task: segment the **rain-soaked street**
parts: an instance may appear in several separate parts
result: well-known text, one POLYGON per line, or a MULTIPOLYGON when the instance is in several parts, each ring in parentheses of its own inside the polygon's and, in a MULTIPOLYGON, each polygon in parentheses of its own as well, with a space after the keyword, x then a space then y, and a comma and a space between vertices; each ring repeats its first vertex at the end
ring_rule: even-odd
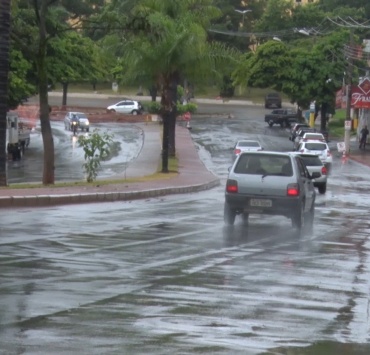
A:
MULTIPOLYGON (((337 156, 325 196, 317 194, 315 225, 312 234, 296 235, 289 220, 281 217, 251 216, 248 229, 238 219, 234 227, 225 227, 223 221, 224 184, 231 161, 231 148, 239 137, 258 138, 265 149, 286 151, 292 148, 286 131, 278 127, 266 128, 263 119, 264 108, 236 108, 232 120, 223 115, 194 117, 191 132, 202 160, 222 180, 221 187, 198 193, 127 202, 2 210, 0 273, 0 354, 192 354, 197 353, 220 354, 369 354, 370 225, 368 215, 369 209, 370 168, 350 161, 342 166, 337 156)), ((133 130, 126 138, 135 145, 140 139, 133 130)))

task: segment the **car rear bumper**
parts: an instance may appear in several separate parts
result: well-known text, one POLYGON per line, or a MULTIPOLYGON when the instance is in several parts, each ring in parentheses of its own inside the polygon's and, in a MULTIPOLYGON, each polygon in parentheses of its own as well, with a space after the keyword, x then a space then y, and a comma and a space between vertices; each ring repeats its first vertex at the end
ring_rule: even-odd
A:
POLYGON ((235 209, 249 213, 264 214, 275 215, 280 215, 288 217, 291 217, 296 211, 300 210, 301 203, 301 199, 298 197, 271 197, 254 195, 250 195, 232 194, 226 193, 225 200, 231 208, 235 209), (255 206, 251 206, 251 199, 266 200, 271 201, 271 207, 255 206))

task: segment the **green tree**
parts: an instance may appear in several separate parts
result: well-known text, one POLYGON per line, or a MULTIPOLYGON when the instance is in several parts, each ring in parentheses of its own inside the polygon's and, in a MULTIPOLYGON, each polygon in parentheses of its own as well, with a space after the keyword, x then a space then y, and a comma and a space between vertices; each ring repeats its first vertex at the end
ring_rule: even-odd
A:
POLYGON ((35 85, 32 84, 28 79, 29 72, 32 70, 32 64, 25 59, 21 51, 15 49, 11 49, 10 54, 10 69, 8 81, 9 81, 8 92, 8 109, 14 109, 26 99, 34 94, 36 90, 35 85))
POLYGON ((51 38, 48 44, 48 60, 47 64, 49 76, 49 80, 54 83, 58 82, 62 84, 63 90, 62 106, 67 104, 67 96, 69 83, 86 80, 92 82, 96 81, 100 78, 104 77, 104 72, 109 71, 104 66, 103 61, 100 60, 102 56, 98 47, 91 39, 82 36, 79 32, 72 31, 68 31, 57 37, 51 38))
MULTIPOLYGON (((73 30, 82 29, 82 21, 87 19, 94 10, 95 6, 99 6, 105 3, 97 0, 89 0, 85 1, 79 0, 18 0, 14 11, 11 37, 15 44, 15 46, 21 50, 25 58, 33 63, 33 68, 35 72, 34 81, 37 82, 37 91, 39 95, 40 118, 44 152, 42 184, 54 184, 55 180, 54 171, 54 145, 52 132, 49 117, 48 90, 48 86, 52 77, 53 68, 50 66, 51 59, 49 55, 55 47, 51 47, 50 43, 54 41, 62 43, 65 33, 73 30)), ((72 73, 71 66, 70 68, 67 62, 64 68, 66 72, 72 73)), ((62 73, 60 64, 58 73, 62 73)), ((78 69, 74 68, 74 75, 78 69)), ((68 56, 64 53, 64 59, 68 56)))
MULTIPOLYGON (((292 43, 287 44, 283 42, 269 41, 258 47, 255 54, 248 54, 233 75, 235 83, 252 87, 267 88, 272 88, 287 95, 291 101, 298 104, 302 108, 307 108, 314 99, 320 107, 324 118, 328 109, 332 105, 336 92, 341 85, 345 66, 345 60, 343 54, 343 47, 348 39, 348 31, 339 31, 323 38, 318 38, 315 44, 312 39, 303 44, 299 41, 299 47, 292 47, 292 43)), ((326 120, 322 119, 322 129, 326 129, 326 120)))
POLYGON ((212 20, 220 16, 220 11, 212 5, 212 0, 141 0, 131 9, 127 25, 129 30, 125 44, 123 61, 126 65, 123 79, 129 82, 144 83, 148 84, 153 83, 160 88, 161 96, 161 113, 163 121, 162 162, 162 172, 168 173, 168 160, 169 154, 175 154, 175 138, 177 87, 184 77, 192 82, 217 78, 222 81, 222 73, 223 69, 232 67, 237 58, 237 53, 221 44, 207 41, 207 30, 212 20))
POLYGON ((10 43, 9 39, 10 27, 10 0, 2 0, 0 3, 0 75, 0 186, 7 186, 7 165, 6 142, 6 116, 8 109, 7 105, 8 93, 8 83, 9 61, 9 49, 10 43))

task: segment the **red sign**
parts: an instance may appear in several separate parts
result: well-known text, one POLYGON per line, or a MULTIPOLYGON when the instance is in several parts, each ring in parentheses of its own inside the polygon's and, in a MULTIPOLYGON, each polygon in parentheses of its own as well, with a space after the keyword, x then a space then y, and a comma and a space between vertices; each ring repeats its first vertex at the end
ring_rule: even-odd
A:
MULTIPOLYGON (((370 79, 366 78, 358 85, 353 85, 351 92, 351 108, 370 109, 370 79)), ((337 92, 336 97, 336 108, 345 108, 347 100, 346 91, 345 89, 342 89, 337 92)))

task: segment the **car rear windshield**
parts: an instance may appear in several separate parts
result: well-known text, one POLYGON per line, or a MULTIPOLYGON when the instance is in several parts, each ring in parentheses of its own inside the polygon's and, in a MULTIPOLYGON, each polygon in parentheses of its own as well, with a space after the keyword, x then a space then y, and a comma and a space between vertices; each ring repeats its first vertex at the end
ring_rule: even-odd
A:
POLYGON ((238 142, 237 146, 242 147, 258 147, 260 146, 258 142, 256 142, 250 141, 252 142, 244 141, 240 141, 242 142, 238 142))
POLYGON ((315 150, 319 151, 326 150, 327 148, 326 144, 324 143, 306 143, 305 146, 306 149, 311 150, 315 150))
POLYGON ((248 174, 288 176, 292 176, 293 171, 292 166, 291 159, 286 156, 275 155, 265 154, 252 154, 244 153, 239 156, 237 164, 235 167, 234 172, 238 174, 248 174))
POLYGON ((302 158, 306 166, 322 166, 322 163, 318 156, 302 156, 302 158))

